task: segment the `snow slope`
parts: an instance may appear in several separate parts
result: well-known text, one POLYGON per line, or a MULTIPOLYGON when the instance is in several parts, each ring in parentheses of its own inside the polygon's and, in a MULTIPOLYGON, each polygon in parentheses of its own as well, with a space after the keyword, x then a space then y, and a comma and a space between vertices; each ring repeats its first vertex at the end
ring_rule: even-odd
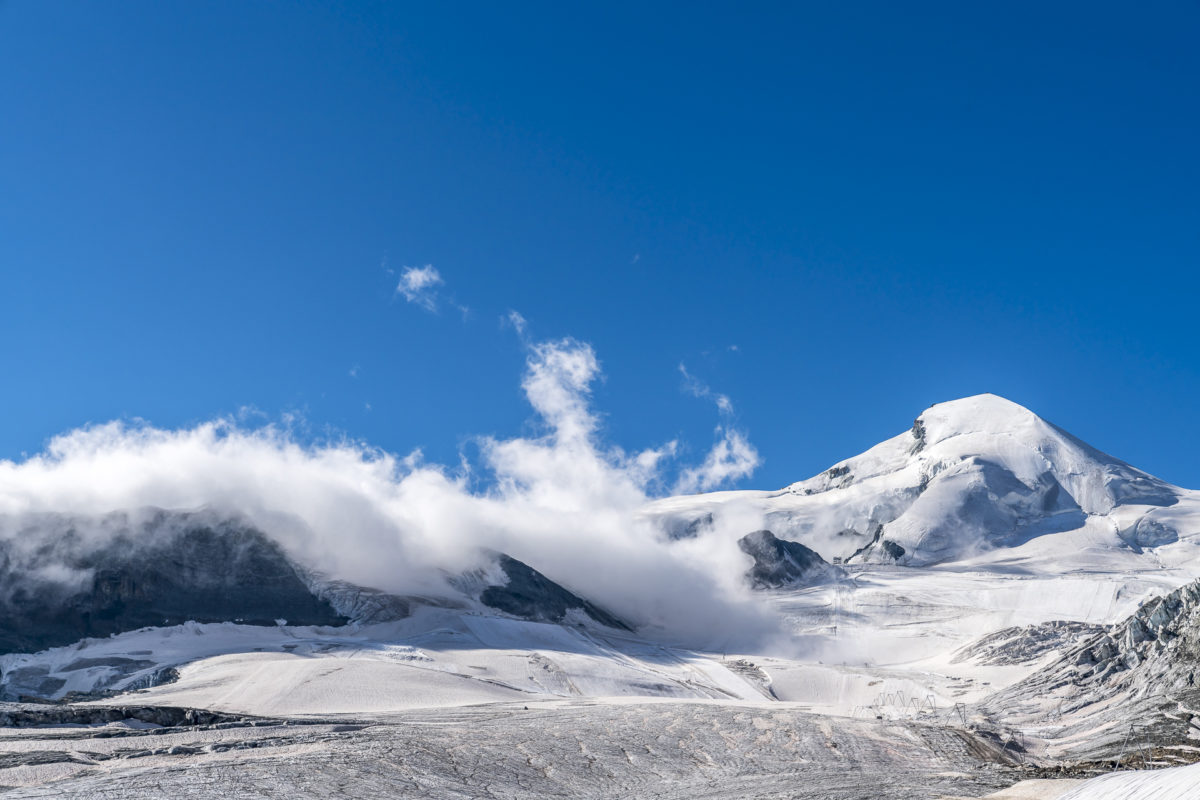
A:
POLYGON ((1119 772, 1088 780, 1059 796, 1057 800, 1186 800, 1200 796, 1200 763, 1187 766, 1149 771, 1142 770, 1119 772))
POLYGON ((227 623, 150 628, 28 655, 9 654, 0 658, 0 668, 9 678, 10 692, 28 684, 31 692, 52 698, 104 688, 115 692, 134 688, 133 703, 196 707, 269 716, 344 713, 389 713, 404 709, 566 697, 653 697, 687 699, 765 700, 759 684, 702 655, 659 647, 580 620, 568 625, 533 622, 448 609, 424 608, 405 620, 369 626, 265 628, 227 623), (153 686, 166 667, 177 670, 170 681, 153 686))
POLYGON ((1164 482, 1088 446, 1024 408, 997 396, 986 394, 935 405, 919 416, 911 429, 817 475, 776 492, 729 492, 669 498, 652 504, 645 513, 676 532, 731 511, 756 510, 774 535, 803 543, 829 560, 926 566, 977 557, 1001 549, 1018 548, 1038 539, 1067 532, 1085 534, 1103 546, 1137 551, 1192 539, 1200 534, 1200 496, 1164 482))

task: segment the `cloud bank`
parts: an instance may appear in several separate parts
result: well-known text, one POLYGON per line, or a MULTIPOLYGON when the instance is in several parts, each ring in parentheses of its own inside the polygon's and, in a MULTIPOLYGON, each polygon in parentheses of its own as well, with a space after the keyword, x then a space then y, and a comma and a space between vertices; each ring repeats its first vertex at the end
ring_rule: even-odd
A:
MULTIPOLYGON (((694 539, 671 541, 642 510, 667 480, 664 473, 677 454, 674 442, 632 453, 604 442, 589 393, 601 367, 590 345, 569 339, 529 344, 522 387, 536 415, 536 433, 521 438, 479 438, 479 463, 449 467, 425 462, 419 451, 402 457, 352 440, 304 445, 279 425, 249 429, 227 418, 176 431, 116 422, 71 431, 52 440, 43 453, 19 462, 0 460, 0 538, 32 537, 30 521, 46 514, 67 514, 90 520, 112 512, 149 508, 211 511, 243 517, 281 543, 301 563, 328 576, 403 594, 437 594, 448 591, 443 576, 476 566, 480 547, 507 552, 655 635, 684 645, 722 647, 771 635, 773 623, 751 599, 740 578, 750 562, 736 547, 736 539, 763 521, 733 509, 694 539)), ((742 434, 725 427, 701 464, 680 469, 679 490, 707 489, 751 473, 758 455, 742 434)), ((112 535, 99 523, 87 535, 112 535)))

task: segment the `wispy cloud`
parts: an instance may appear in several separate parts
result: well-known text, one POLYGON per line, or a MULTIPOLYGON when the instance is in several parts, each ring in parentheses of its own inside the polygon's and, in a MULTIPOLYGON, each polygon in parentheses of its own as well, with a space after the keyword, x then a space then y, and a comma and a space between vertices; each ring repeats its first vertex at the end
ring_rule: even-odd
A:
POLYGON ((694 397, 712 400, 722 415, 732 416, 734 410, 731 400, 727 395, 715 392, 709 387, 689 372, 682 362, 677 367, 683 378, 683 390, 694 397))
POLYGON ((740 431, 720 426, 716 430, 718 438, 702 465, 682 470, 674 490, 681 493, 708 491, 750 475, 762 462, 756 449, 740 431))
POLYGON ((420 267, 405 267, 396 289, 397 293, 403 295, 407 301, 421 306, 431 312, 437 310, 437 287, 444 285, 444 281, 437 269, 430 264, 420 267))
POLYGON ((509 310, 506 314, 501 316, 500 321, 502 327, 506 325, 511 326, 517 333, 519 337, 524 338, 527 330, 528 324, 526 318, 519 312, 515 310, 509 310))
POLYGON ((732 427, 731 422, 734 415, 734 406, 727 395, 715 391, 688 371, 682 361, 677 368, 683 379, 683 390, 695 397, 709 400, 714 403, 725 423, 716 428, 717 440, 702 464, 681 470, 674 490, 683 493, 711 490, 748 476, 762 463, 759 455, 744 433, 732 427))

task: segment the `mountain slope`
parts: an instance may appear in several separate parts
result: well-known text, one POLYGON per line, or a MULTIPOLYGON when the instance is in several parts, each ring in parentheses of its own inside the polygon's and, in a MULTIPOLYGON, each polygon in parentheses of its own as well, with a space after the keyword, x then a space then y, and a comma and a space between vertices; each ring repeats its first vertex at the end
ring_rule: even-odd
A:
POLYGON ((1076 758, 1113 758, 1130 753, 1129 746, 1191 750, 1195 735, 1200 734, 1200 718, 1194 710, 1200 707, 1200 580, 1185 585, 1166 595, 1148 600, 1130 617, 1069 647, 1047 665, 987 700, 983 708, 996 718, 1037 732, 1056 753, 1067 753, 1076 758))
POLYGON ((96 521, 48 514, 27 522, 20 535, 0 540, 0 653, 37 650, 71 643, 85 637, 100 637, 148 626, 175 625, 190 620, 201 622, 237 621, 254 625, 274 625, 278 619, 301 625, 343 624, 346 620, 327 602, 313 595, 302 574, 277 543, 259 531, 232 520, 203 513, 174 513, 155 510, 133 515, 113 514, 96 521))
POLYGON ((503 553, 488 553, 490 564, 453 580, 454 585, 486 607, 526 620, 561 623, 567 620, 572 611, 608 627, 629 631, 631 627, 613 615, 559 585, 528 565, 503 553))
POLYGON ((1197 494, 1175 487, 1091 447, 1015 403, 987 394, 934 405, 917 418, 911 429, 809 479, 775 492, 731 492, 666 499, 646 510, 670 530, 679 530, 731 507, 758 509, 764 524, 782 538, 802 542, 828 559, 853 563, 897 563, 916 566, 966 559, 999 549, 1018 547, 1041 536, 1085 529, 1105 532, 1110 544, 1135 551, 1167 544, 1200 533, 1197 494))
POLYGON ((342 581, 324 579, 307 565, 297 564, 276 540, 234 515, 145 509, 95 518, 48 514, 25 518, 20 529, 0 539, 0 653, 29 653, 71 644, 88 637, 103 637, 144 628, 196 623, 234 622, 247 625, 340 626, 348 623, 371 624, 407 618, 418 605, 500 612, 529 620, 563 622, 573 609, 594 622, 629 631, 625 623, 523 563, 501 553, 488 554, 490 566, 463 577, 447 579, 445 597, 403 597, 342 581))

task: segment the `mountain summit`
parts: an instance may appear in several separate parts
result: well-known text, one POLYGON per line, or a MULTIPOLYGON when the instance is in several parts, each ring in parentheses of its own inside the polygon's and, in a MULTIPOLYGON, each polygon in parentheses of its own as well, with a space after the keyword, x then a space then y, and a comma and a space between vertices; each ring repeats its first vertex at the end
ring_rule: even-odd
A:
POLYGON ((891 562, 916 566, 965 559, 1001 548, 1017 547, 1044 535, 1088 528, 1107 536, 1116 545, 1135 550, 1169 543, 1195 531, 1179 531, 1188 518, 1170 510, 1183 498, 1196 503, 1195 494, 1166 483, 1084 443, 1020 405, 989 393, 934 405, 920 415, 909 430, 780 492, 737 492, 663 500, 650 511, 672 519, 673 526, 714 513, 727 502, 741 498, 761 507, 766 527, 782 538, 801 542, 829 559, 845 562, 891 562))

